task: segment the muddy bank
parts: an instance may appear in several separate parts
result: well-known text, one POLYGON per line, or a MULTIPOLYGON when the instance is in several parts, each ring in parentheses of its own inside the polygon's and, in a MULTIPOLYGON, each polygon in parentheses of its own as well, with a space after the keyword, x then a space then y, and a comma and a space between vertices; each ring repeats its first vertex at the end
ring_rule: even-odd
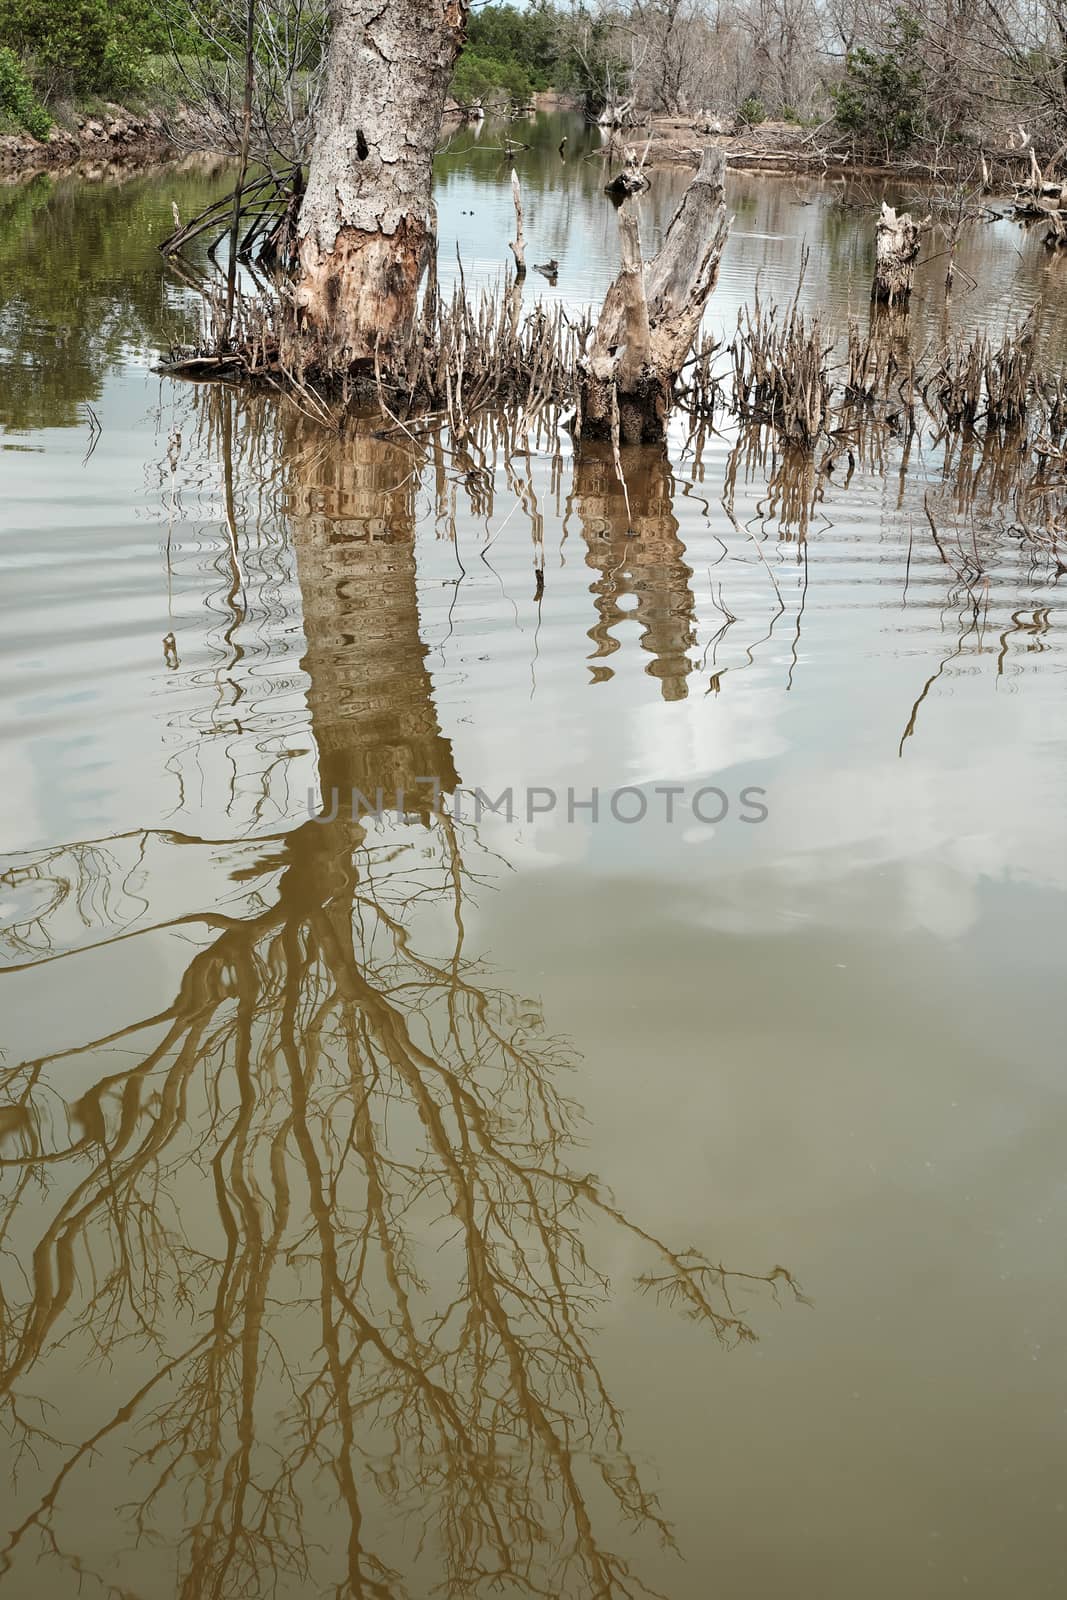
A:
POLYGON ((900 177, 936 181, 964 176, 981 167, 983 156, 990 172, 1008 176, 1029 170, 1029 155, 1027 149, 966 149, 956 164, 946 162, 942 151, 936 164, 919 153, 887 162, 858 151, 850 144, 834 138, 831 126, 824 124, 813 128, 779 121, 725 128, 719 123, 695 116, 647 118, 642 124, 616 131, 613 139, 605 141, 603 157, 617 160, 623 145, 632 146, 650 167, 699 167, 703 150, 711 143, 725 150, 728 168, 776 173, 803 172, 900 177))
POLYGON ((44 170, 68 169, 86 163, 135 164, 157 160, 175 148, 171 129, 185 118, 180 112, 166 119, 157 111, 136 112, 108 103, 102 112, 77 116, 72 129, 55 124, 46 140, 40 141, 24 132, 0 136, 0 173, 18 174, 44 170))

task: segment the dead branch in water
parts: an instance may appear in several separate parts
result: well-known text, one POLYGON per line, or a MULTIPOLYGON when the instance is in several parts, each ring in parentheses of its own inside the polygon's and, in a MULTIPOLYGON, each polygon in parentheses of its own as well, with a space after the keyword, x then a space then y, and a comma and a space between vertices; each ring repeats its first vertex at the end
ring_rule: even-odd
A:
POLYGON ((876 231, 876 265, 871 294, 872 301, 890 306, 905 305, 910 297, 915 266, 918 258, 922 234, 930 226, 930 215, 920 223, 915 222, 909 213, 899 213, 883 201, 876 231))
POLYGON ((517 172, 513 167, 511 174, 511 182, 516 221, 516 236, 510 246, 515 262, 516 277, 521 280, 526 274, 526 266, 523 211, 520 183, 517 172))
POLYGON ((627 146, 624 151, 624 167, 605 187, 605 192, 618 202, 638 194, 650 188, 650 182, 644 170, 651 139, 649 139, 643 156, 639 159, 633 146, 627 146))
POLYGON ((214 201, 183 224, 175 208, 175 229, 158 246, 160 253, 171 261, 178 258, 191 243, 208 235, 214 235, 206 253, 213 262, 217 248, 229 233, 232 245, 234 222, 238 225, 237 261, 253 260, 253 247, 271 223, 257 257, 264 264, 286 266, 303 188, 303 171, 298 165, 280 172, 271 170, 250 181, 244 181, 234 190, 214 201))

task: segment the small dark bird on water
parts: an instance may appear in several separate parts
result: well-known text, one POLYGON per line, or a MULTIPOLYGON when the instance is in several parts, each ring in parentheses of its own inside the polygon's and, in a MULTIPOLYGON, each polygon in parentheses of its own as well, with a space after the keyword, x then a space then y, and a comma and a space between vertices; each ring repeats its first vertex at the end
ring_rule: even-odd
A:
POLYGON ((547 263, 535 265, 535 270, 541 273, 548 279, 551 284, 555 285, 558 278, 559 268, 559 263, 555 258, 551 258, 547 263))

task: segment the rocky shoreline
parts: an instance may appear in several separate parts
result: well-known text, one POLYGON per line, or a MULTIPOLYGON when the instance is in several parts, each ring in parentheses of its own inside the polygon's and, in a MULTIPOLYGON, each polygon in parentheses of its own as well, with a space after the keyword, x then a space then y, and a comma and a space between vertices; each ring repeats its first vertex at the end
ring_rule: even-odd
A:
MULTIPOLYGON (((929 179, 937 175, 923 159, 887 164, 869 160, 835 139, 827 126, 812 129, 786 122, 769 122, 727 130, 701 116, 658 117, 615 131, 614 138, 606 138, 602 154, 606 161, 617 160, 623 148, 632 147, 648 168, 680 166, 696 169, 709 144, 723 149, 728 169, 755 171, 887 175, 929 179)), ((24 132, 0 135, 0 176, 9 180, 41 171, 69 170, 87 165, 116 167, 152 164, 180 151, 173 131, 192 118, 184 107, 166 116, 155 110, 136 112, 109 102, 100 111, 75 117, 73 128, 56 124, 43 142, 24 132)), ((577 110, 574 99, 548 91, 534 96, 534 110, 577 110)), ((1009 170, 1027 162, 1026 151, 991 151, 991 162, 1009 170)), ((451 100, 445 108, 446 130, 470 117, 451 100)))
POLYGON ((107 104, 101 112, 77 116, 74 130, 55 124, 46 140, 40 141, 23 132, 0 136, 0 173, 18 175, 69 168, 99 161, 111 165, 155 161, 175 148, 169 122, 157 111, 135 113, 118 105, 107 104))

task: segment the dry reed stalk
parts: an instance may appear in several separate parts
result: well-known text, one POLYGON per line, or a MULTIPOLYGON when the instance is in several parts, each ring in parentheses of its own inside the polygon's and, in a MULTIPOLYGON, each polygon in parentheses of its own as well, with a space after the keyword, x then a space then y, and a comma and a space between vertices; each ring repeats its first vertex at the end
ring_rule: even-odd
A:
MULTIPOLYGON (((782 441, 811 451, 820 437, 828 436, 827 471, 846 450, 851 460, 879 435, 878 449, 904 430, 905 454, 925 414, 942 435, 1014 436, 1026 455, 1056 457, 1067 443, 1067 376, 1038 365, 1032 325, 1005 334, 997 344, 984 332, 915 355, 904 337, 874 318, 868 331, 850 322, 836 392, 830 365, 833 349, 817 321, 805 318, 794 300, 784 312, 757 297, 753 307, 740 312, 736 336, 726 350, 709 335, 698 340, 672 387, 671 404, 699 426, 714 425, 715 409, 727 405, 741 418, 768 424, 782 441), (729 362, 725 372, 715 370, 720 354, 729 362)), ((592 321, 569 319, 560 305, 523 308, 519 281, 469 292, 461 270, 451 296, 443 299, 432 276, 418 318, 404 339, 378 352, 373 370, 334 374, 331 352, 298 326, 284 286, 263 284, 252 268, 257 294, 237 293, 229 319, 223 281, 196 283, 204 298, 204 332, 199 346, 174 350, 162 369, 180 377, 239 381, 292 391, 308 414, 323 415, 336 400, 375 403, 398 425, 441 413, 461 436, 472 413, 493 409, 510 412, 519 432, 574 406, 574 432, 581 437, 581 355, 590 345, 592 321)))
POLYGON ((294 328, 290 305, 283 296, 249 298, 238 295, 228 330, 224 297, 211 285, 204 289, 205 329, 200 346, 174 350, 164 368, 177 376, 231 378, 291 387, 304 396, 316 389, 324 399, 386 399, 389 412, 402 418, 416 411, 446 411, 457 432, 471 413, 493 405, 517 406, 529 422, 543 407, 573 404, 580 329, 568 322, 561 308, 536 306, 524 319, 515 315, 509 291, 487 290, 472 298, 461 281, 448 302, 427 293, 420 316, 404 342, 378 355, 371 371, 355 371, 340 383, 333 373, 329 353, 304 329, 294 328))
POLYGON ((999 345, 994 345, 984 330, 969 339, 960 337, 942 349, 921 387, 928 408, 949 430, 975 432, 1012 432, 1024 427, 1035 397, 1040 398, 1039 386, 1035 384, 1035 358, 1032 326, 1028 324, 1004 335, 999 345))
POLYGON ((735 408, 742 414, 771 423, 787 442, 810 449, 827 425, 832 389, 827 365, 832 345, 824 340, 817 317, 809 323, 794 301, 784 321, 779 321, 778 307, 766 308, 757 292, 753 311, 745 307, 739 315, 738 331, 731 347, 735 408))

